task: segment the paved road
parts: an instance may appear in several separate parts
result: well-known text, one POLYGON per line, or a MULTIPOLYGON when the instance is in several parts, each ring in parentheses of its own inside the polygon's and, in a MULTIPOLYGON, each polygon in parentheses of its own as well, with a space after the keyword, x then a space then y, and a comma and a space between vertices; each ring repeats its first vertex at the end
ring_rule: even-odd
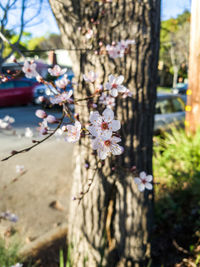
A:
MULTIPOLYGON (((36 110, 42 108, 39 106, 27 105, 29 106, 17 107, 10 107, 0 108, 0 119, 7 115, 11 116, 15 118, 15 122, 12 124, 13 126, 16 130, 21 129, 25 129, 26 127, 30 127, 31 129, 35 129, 38 125, 38 123, 42 120, 35 116, 35 112, 36 110)), ((61 115, 61 112, 58 110, 52 109, 50 109, 46 111, 48 114, 53 114, 58 117, 62 116, 61 115)))

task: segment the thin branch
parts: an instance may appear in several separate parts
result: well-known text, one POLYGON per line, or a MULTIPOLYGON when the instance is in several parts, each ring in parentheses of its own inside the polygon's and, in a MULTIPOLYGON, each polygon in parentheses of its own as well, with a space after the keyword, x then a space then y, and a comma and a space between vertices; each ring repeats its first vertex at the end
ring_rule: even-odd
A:
POLYGON ((65 113, 63 113, 62 117, 58 125, 53 131, 53 132, 48 135, 48 136, 43 139, 39 141, 35 141, 37 142, 33 145, 27 148, 17 151, 13 151, 13 153, 9 156, 1 160, 1 161, 5 161, 18 154, 27 152, 31 150, 32 149, 45 141, 55 134, 55 133, 60 127, 65 117, 65 113))

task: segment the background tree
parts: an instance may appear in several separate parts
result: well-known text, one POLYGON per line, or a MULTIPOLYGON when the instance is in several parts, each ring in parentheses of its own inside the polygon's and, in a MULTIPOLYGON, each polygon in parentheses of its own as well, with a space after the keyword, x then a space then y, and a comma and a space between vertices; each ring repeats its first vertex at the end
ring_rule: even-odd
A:
POLYGON ((27 35, 28 34, 24 33, 26 27, 40 22, 37 18, 41 10, 42 5, 44 1, 42 0, 37 1, 35 0, 2 0, 0 3, 0 70, 3 63, 14 53, 17 55, 16 51, 25 50, 25 42, 22 42, 22 38, 26 39, 27 35), (19 10, 19 16, 15 14, 16 10, 19 10), (30 12, 27 15, 27 11, 29 11, 33 14, 30 18, 30 12), (13 14, 14 14, 14 21, 11 22, 13 14), (7 43, 8 39, 11 45, 7 43))
POLYGON ((181 70, 181 66, 185 65, 188 66, 189 54, 189 43, 190 21, 190 12, 186 10, 183 14, 179 15, 176 19, 172 18, 161 23, 161 36, 160 41, 161 39, 160 54, 160 59, 169 69, 170 67, 173 74, 173 87, 176 87, 176 85, 178 78, 179 71, 181 70))
MULTIPOLYGON (((124 75, 126 84, 133 94, 133 98, 118 101, 115 109, 118 119, 121 119, 122 127, 121 133, 125 150, 123 156, 107 159, 104 164, 98 162, 96 155, 90 150, 90 143, 87 138, 81 140, 81 144, 75 148, 74 160, 76 164, 74 180, 72 187, 72 196, 80 192, 80 198, 87 189, 89 184, 94 179, 93 189, 85 195, 79 205, 75 202, 71 202, 71 209, 69 221, 69 244, 73 243, 73 260, 74 266, 146 266, 150 256, 150 233, 152 225, 152 202, 153 196, 152 192, 140 193, 134 183, 133 176, 129 170, 135 165, 138 172, 145 170, 148 174, 152 173, 152 142, 154 115, 154 109, 156 98, 156 86, 159 45, 160 11, 160 0, 116 0, 111 1, 65 0, 49 0, 59 26, 64 46, 71 50, 71 56, 74 64, 73 68, 78 85, 75 96, 83 98, 93 93, 95 89, 91 89, 83 80, 82 74, 93 70, 97 72, 101 83, 107 80, 109 74, 124 75), (103 49, 105 45, 127 39, 135 39, 136 44, 130 49, 128 54, 121 58, 113 59, 108 56, 103 49), (88 41, 86 34, 93 29, 93 35, 88 41), (102 168, 96 169, 97 165, 102 168), (86 162, 89 167, 85 167, 86 162)), ((90 102, 87 108, 81 106, 76 109, 83 122, 88 123, 90 108, 90 102)))

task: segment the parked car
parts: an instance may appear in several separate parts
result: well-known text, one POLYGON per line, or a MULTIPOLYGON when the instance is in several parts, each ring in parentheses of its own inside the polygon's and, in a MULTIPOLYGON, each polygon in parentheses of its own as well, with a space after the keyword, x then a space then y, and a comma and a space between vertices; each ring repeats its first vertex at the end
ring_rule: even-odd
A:
POLYGON ((183 127, 184 126, 185 114, 185 104, 181 97, 181 95, 169 94, 161 94, 161 93, 157 95, 157 100, 155 114, 154 131, 155 135, 157 135, 169 130, 173 126, 183 127))
POLYGON ((18 78, 20 79, 15 79, 0 83, 0 107, 8 106, 25 105, 29 103, 32 103, 33 97, 33 93, 34 87, 39 83, 35 80, 34 80, 23 78, 18 78))
POLYGON ((186 83, 177 83, 176 87, 174 88, 172 88, 172 93, 174 94, 178 94, 185 95, 188 88, 188 84, 186 83))

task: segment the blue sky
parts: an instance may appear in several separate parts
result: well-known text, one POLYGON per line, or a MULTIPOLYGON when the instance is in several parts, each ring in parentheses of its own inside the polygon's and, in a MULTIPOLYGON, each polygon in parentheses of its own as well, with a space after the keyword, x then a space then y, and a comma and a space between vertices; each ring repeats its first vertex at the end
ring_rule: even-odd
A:
MULTIPOLYGON (((46 3, 44 0, 44 5, 41 13, 39 17, 38 15, 37 22, 35 19, 31 24, 33 25, 28 27, 25 30, 32 33, 33 37, 40 36, 44 36, 45 34, 52 33, 59 33, 59 30, 57 26, 56 22, 49 6, 46 0, 46 3)), ((189 9, 190 11, 191 0, 160 0, 162 1, 161 8, 161 16, 162 20, 165 20, 170 18, 171 17, 176 17, 177 15, 182 13, 185 9, 189 9)), ((16 8, 11 15, 10 17, 10 21, 11 21, 10 25, 15 25, 15 30, 16 28, 16 8)), ((27 11, 27 17, 31 17, 31 16, 34 11, 33 7, 32 9, 28 10, 27 11)), ((7 0, 0 0, 1 1, 3 2, 7 0)), ((29 0, 29 3, 31 3, 31 0, 29 0)))

